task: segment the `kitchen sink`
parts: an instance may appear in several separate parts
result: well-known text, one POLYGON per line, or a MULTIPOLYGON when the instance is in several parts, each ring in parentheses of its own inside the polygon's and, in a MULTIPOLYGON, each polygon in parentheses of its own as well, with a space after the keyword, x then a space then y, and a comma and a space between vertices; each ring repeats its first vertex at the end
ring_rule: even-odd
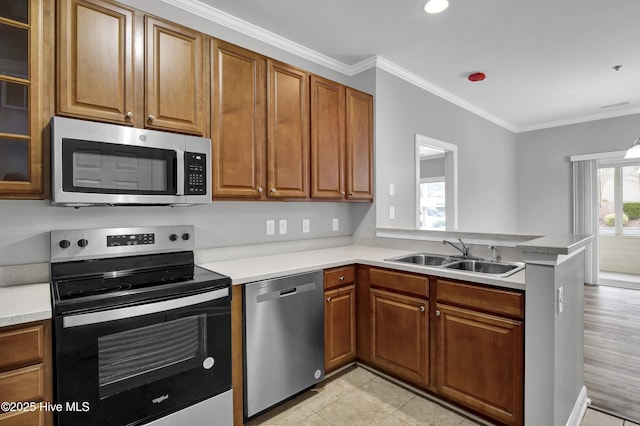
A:
POLYGON ((433 266, 439 266, 448 263, 452 261, 449 256, 441 255, 437 255, 425 253, 416 253, 414 254, 397 258, 387 259, 385 260, 398 262, 409 263, 418 265, 433 266))
POLYGON ((523 265, 512 263, 494 262, 478 260, 461 260, 443 265, 443 268, 452 269, 496 275, 507 276, 512 274, 524 268, 523 265))
POLYGON ((524 264, 504 262, 495 262, 474 258, 451 257, 451 256, 426 253, 415 253, 413 254, 386 259, 388 261, 405 263, 422 266, 427 266, 492 275, 498 277, 507 277, 525 268, 524 264))

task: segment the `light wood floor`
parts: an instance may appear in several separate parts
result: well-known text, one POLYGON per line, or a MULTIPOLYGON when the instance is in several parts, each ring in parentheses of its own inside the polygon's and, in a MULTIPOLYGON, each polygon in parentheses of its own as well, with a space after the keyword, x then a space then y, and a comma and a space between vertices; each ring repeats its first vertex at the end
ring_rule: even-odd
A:
POLYGON ((585 286, 585 304, 584 315, 585 325, 584 380, 593 406, 635 421, 640 424, 640 290, 635 290, 602 286, 585 286))

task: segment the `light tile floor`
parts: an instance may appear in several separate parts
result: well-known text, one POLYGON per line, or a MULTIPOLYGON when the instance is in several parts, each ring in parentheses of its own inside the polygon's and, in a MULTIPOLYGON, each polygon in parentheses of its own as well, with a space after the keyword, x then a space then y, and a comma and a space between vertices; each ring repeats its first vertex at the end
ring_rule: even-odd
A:
MULTIPOLYGON (((308 391, 248 422, 249 426, 266 425, 342 425, 357 426, 380 425, 384 426, 411 425, 445 426, 454 425, 478 425, 476 421, 458 414, 368 371, 360 367, 356 367, 329 379, 308 391)), ((582 426, 640 426, 635 424, 588 408, 582 426)))

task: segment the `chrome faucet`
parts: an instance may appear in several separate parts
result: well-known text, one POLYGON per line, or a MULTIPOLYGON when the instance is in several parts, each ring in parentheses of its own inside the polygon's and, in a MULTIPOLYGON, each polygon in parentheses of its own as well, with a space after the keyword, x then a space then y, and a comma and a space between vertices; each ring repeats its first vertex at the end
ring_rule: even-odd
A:
POLYGON ((470 257, 469 248, 463 243, 462 239, 458 239, 462 247, 463 248, 461 248, 457 246, 453 243, 447 240, 443 240, 443 244, 448 244, 450 245, 462 253, 463 257, 467 258, 470 257))

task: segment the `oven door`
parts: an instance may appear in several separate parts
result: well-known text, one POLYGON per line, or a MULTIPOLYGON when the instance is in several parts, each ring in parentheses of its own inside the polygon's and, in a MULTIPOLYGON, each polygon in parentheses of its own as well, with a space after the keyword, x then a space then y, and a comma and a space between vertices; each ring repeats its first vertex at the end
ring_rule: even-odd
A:
POLYGON ((231 389, 231 320, 229 287, 178 298, 151 302, 146 304, 55 318, 55 369, 56 403, 61 404, 61 411, 56 413, 58 426, 77 425, 138 425, 166 415, 231 389))

